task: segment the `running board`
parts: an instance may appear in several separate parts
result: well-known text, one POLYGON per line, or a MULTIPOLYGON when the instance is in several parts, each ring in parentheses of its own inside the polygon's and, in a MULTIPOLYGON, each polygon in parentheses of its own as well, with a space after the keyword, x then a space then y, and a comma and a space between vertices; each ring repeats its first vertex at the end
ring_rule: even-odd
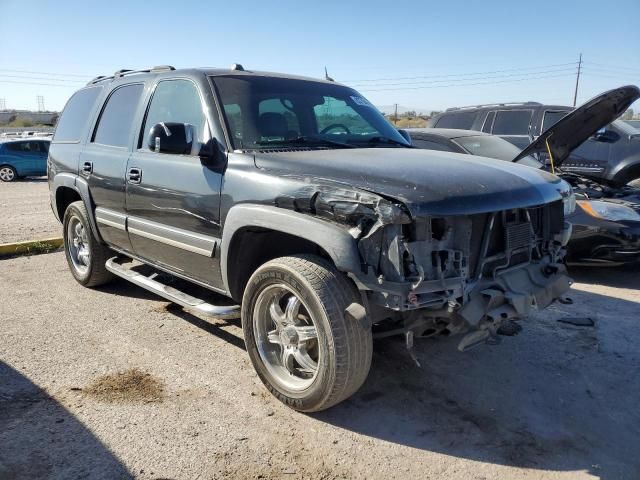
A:
POLYGON ((205 315, 221 319, 240 318, 240 305, 219 306, 213 305, 160 282, 154 279, 156 275, 146 276, 129 268, 123 266, 121 262, 130 262, 130 258, 114 257, 107 260, 105 266, 110 272, 168 300, 182 306, 196 311, 205 315))

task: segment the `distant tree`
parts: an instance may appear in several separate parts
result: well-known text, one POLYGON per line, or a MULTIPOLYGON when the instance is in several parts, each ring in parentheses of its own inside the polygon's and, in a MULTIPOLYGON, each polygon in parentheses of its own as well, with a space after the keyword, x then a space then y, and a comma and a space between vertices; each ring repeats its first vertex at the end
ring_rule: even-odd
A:
POLYGON ((633 118, 634 114, 634 110, 632 108, 628 108, 624 113, 621 118, 623 120, 629 120, 633 118))
POLYGON ((430 116, 431 117, 433 117, 443 112, 439 111, 431 111, 430 116))

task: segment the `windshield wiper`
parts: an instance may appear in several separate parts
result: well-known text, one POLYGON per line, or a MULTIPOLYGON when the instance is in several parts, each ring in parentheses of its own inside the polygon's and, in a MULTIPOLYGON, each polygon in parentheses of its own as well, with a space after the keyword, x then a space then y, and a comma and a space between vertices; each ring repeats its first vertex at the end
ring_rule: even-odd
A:
POLYGON ((313 136, 299 136, 294 138, 288 139, 268 141, 255 142, 256 145, 298 145, 333 146, 343 148, 357 148, 353 145, 313 136))
POLYGON ((401 146, 405 148, 415 148, 414 146, 394 139, 388 137, 380 136, 375 136, 368 139, 366 143, 372 144, 376 144, 376 143, 396 145, 401 146))

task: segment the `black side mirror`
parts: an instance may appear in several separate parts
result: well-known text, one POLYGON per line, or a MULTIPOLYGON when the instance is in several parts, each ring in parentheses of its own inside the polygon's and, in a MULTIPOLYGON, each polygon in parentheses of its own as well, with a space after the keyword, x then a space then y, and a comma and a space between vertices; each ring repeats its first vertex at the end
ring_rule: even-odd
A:
POLYGON ((412 139, 408 131, 407 131, 403 129, 398 129, 398 131, 403 138, 411 145, 412 145, 412 139))
POLYGON ((613 143, 617 141, 620 137, 615 131, 606 129, 601 129, 595 133, 593 137, 596 141, 608 143, 613 143))
POLYGON ((193 126, 189 124, 169 122, 163 122, 155 125, 150 129, 148 136, 148 148, 152 151, 157 153, 178 154, 189 154, 192 149, 194 138, 193 126))

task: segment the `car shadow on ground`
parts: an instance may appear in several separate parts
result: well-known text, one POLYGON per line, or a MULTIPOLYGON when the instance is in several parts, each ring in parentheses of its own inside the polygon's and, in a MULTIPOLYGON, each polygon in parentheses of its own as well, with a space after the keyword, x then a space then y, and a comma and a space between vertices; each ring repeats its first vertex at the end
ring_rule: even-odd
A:
POLYGON ((125 479, 134 477, 119 461, 99 439, 64 407, 23 375, 4 362, 0 362, 0 479, 71 478, 84 478, 125 479))
POLYGON ((354 432, 410 447, 493 464, 554 471, 586 471, 602 479, 640 478, 638 442, 640 435, 640 411, 636 405, 640 394, 639 360, 636 343, 640 340, 640 324, 630 332, 629 326, 640 308, 638 303, 577 291, 573 295, 576 305, 553 307, 524 323, 524 332, 515 337, 506 337, 500 346, 480 346, 464 354, 455 350, 459 338, 418 339, 415 349, 423 368, 413 365, 401 339, 385 339, 375 343, 373 364, 366 385, 349 400, 327 411, 314 414, 315 418, 354 432), (588 300, 587 305, 602 305, 606 310, 609 303, 616 302, 616 312, 596 315, 596 327, 582 328, 559 323, 557 319, 568 314, 584 315, 586 309, 576 306, 588 300), (623 315, 630 320, 624 325, 616 320, 623 315))
POLYGON ((575 282, 583 283, 596 284, 620 288, 635 289, 640 289, 640 263, 635 263, 618 267, 601 267, 597 268, 581 267, 569 267, 569 273, 575 282))

